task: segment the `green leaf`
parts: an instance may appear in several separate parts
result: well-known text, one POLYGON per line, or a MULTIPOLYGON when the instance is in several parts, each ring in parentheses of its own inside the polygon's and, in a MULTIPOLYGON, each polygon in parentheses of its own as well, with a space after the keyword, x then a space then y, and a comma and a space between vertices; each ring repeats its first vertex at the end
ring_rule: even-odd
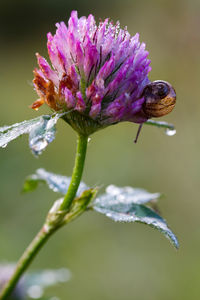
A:
POLYGON ((158 215, 154 210, 147 206, 143 205, 143 204, 153 200, 153 198, 158 198, 159 193, 153 194, 149 193, 144 190, 140 189, 134 189, 130 187, 121 188, 114 186, 109 186, 106 191, 106 193, 100 196, 95 200, 93 204, 93 208, 97 211, 105 215, 111 219, 115 221, 122 222, 138 222, 146 224, 158 230, 164 234, 168 238, 169 238, 175 247, 178 248, 179 246, 178 240, 168 226, 165 220, 158 215))
POLYGON ((59 118, 63 117, 67 113, 58 113, 50 115, 44 115, 31 120, 20 122, 22 123, 17 123, 10 126, 5 126, 0 128, 0 147, 5 148, 9 142, 24 134, 29 134, 29 145, 33 153, 37 156, 42 153, 42 152, 48 145, 50 143, 54 140, 56 131, 56 127, 55 126, 59 118))
MULTIPOLYGON (((23 188, 22 192, 27 192, 32 191, 38 187, 39 183, 46 183, 50 189, 54 191, 62 194, 65 195, 68 189, 71 179, 71 177, 68 177, 48 172, 44 169, 41 168, 37 170, 36 169, 36 173, 26 178, 23 188)), ((79 188, 76 195, 80 195, 84 190, 88 188, 85 183, 81 182, 79 186, 79 188)))
POLYGON ((31 130, 34 126, 39 124, 40 122, 40 118, 42 117, 37 117, 37 118, 19 123, 14 124, 10 126, 5 126, 0 128, 0 147, 4 148, 5 147, 6 147, 9 142, 24 134, 30 133, 31 130))
POLYGON ((101 196, 103 199, 104 195, 107 199, 108 196, 110 198, 109 201, 114 201, 114 203, 119 202, 127 203, 144 204, 157 199, 160 197, 160 193, 151 193, 145 190, 145 189, 138 188, 134 188, 127 186, 122 188, 114 185, 109 185, 106 189, 106 194, 105 194, 101 196))
POLYGON ((163 121, 161 121, 148 120, 143 124, 155 126, 157 127, 166 129, 165 133, 169 136, 172 136, 176 134, 176 130, 174 125, 163 121))
POLYGON ((22 190, 23 193, 31 192, 35 190, 38 187, 39 183, 45 183, 45 181, 37 178, 37 176, 33 175, 28 177, 27 177, 24 183, 22 190))

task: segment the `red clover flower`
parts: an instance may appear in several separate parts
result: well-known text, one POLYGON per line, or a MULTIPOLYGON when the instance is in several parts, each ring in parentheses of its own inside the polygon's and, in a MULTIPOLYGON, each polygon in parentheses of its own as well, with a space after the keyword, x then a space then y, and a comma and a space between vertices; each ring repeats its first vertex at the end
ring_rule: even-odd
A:
POLYGON ((88 135, 101 128, 123 121, 129 121, 137 123, 142 123, 152 116, 161 116, 169 112, 173 109, 176 97, 175 92, 171 86, 167 83, 162 81, 154 82, 152 87, 152 84, 148 78, 148 74, 151 69, 148 57, 148 53, 145 49, 145 44, 140 42, 138 33, 132 37, 126 29, 121 29, 118 21, 115 26, 108 18, 101 22, 97 25, 93 16, 84 17, 78 18, 76 11, 72 11, 68 26, 63 22, 56 24, 57 30, 54 36, 49 32, 47 36, 48 40, 47 44, 49 55, 53 69, 43 57, 37 54, 39 69, 34 69, 34 86, 40 98, 33 103, 32 108, 37 110, 44 102, 52 109, 56 111, 72 111, 64 118, 74 129, 80 133, 88 135), (158 101, 161 97, 165 99, 169 95, 167 102, 160 104, 159 111, 165 110, 165 113, 151 114, 158 109, 158 101), (155 106, 152 108, 152 98, 155 106), (166 112, 166 105, 168 109, 166 112))

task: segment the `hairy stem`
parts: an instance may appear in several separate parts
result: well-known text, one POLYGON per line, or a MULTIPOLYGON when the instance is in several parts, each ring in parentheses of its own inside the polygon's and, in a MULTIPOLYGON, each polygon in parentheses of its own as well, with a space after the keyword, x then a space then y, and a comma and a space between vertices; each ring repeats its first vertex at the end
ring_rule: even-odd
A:
MULTIPOLYGON (((71 182, 69 188, 59 209, 58 219, 56 219, 54 223, 49 223, 48 216, 44 225, 25 251, 18 262, 14 272, 12 276, 3 289, 0 294, 0 300, 5 300, 11 293, 15 287, 17 283, 25 271, 31 263, 39 251, 55 231, 62 226, 62 222, 65 218, 65 224, 69 222, 82 213, 82 211, 70 213, 68 218, 68 212, 70 211, 70 207, 76 195, 81 179, 83 171, 86 153, 87 147, 87 142, 88 138, 85 136, 78 136, 77 151, 76 153, 75 164, 73 171, 71 182), (66 216, 68 221, 66 223, 66 216)), ((56 218, 56 211, 55 213, 55 218, 56 218)))

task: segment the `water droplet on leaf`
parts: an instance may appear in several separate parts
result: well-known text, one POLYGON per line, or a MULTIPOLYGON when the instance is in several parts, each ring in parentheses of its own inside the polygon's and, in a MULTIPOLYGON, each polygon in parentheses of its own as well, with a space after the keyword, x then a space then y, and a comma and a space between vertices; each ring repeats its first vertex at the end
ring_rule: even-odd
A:
POLYGON ((176 133, 176 129, 173 129, 167 128, 165 132, 167 136, 174 136, 176 133))

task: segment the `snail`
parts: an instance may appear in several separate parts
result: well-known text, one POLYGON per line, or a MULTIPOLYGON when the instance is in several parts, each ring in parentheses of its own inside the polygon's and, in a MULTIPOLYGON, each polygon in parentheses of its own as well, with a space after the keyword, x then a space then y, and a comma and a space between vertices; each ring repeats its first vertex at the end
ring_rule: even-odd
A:
MULTIPOLYGON (((151 84, 146 85, 142 93, 142 98, 143 96, 145 100, 142 107, 142 112, 146 118, 159 117, 166 115, 172 111, 175 106, 176 100, 176 93, 174 89, 171 84, 165 81, 157 80, 156 81, 149 83, 151 84)), ((140 124, 136 137, 135 141, 134 142, 136 143, 140 132, 142 127, 142 124, 140 124)))
POLYGON ((167 83, 169 82, 157 80, 147 85, 144 89, 142 94, 145 99, 144 103, 143 104, 143 111, 145 115, 147 118, 156 117, 161 117, 171 112, 175 106, 176 100, 176 94, 174 89, 171 84, 167 83))

